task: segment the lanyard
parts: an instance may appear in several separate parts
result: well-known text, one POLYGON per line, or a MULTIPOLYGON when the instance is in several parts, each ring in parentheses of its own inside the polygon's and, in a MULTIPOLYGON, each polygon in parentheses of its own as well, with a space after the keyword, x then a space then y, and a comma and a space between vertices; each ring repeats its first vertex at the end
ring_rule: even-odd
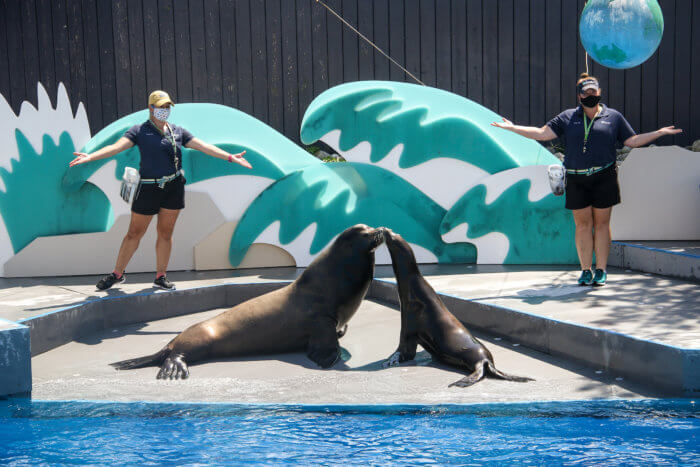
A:
POLYGON ((587 123, 587 119, 586 116, 585 111, 583 112, 584 128, 584 138, 582 152, 585 153, 587 148, 587 141, 589 134, 590 130, 591 130, 595 120, 598 116, 600 113, 601 109, 599 108, 592 120, 591 119, 590 124, 587 123))
POLYGON ((176 171, 178 169, 178 165, 179 159, 177 155, 177 143, 172 129, 166 121, 163 129, 168 131, 161 131, 149 118, 149 122, 157 129, 159 133, 166 137, 171 144, 173 149, 173 155, 175 167, 176 171), (169 134, 170 138, 167 138, 169 134))
MULTIPOLYGON (((172 129, 166 121, 165 125, 170 135, 170 141, 173 148, 174 153, 173 154, 175 166, 176 171, 178 169, 178 165, 179 159, 177 155, 177 144, 175 138, 175 136, 172 129)), ((167 139, 167 134, 166 137, 167 139)))
POLYGON ((586 143, 588 138, 589 133, 592 128, 594 121, 598 116, 600 113, 600 109, 599 109, 591 121, 589 126, 587 122, 585 111, 583 116, 584 122, 584 143, 586 143))

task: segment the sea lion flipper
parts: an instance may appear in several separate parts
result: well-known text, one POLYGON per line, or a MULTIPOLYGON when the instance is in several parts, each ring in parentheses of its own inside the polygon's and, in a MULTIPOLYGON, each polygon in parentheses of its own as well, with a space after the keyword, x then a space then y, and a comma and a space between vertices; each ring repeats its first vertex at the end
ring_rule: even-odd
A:
POLYGON ((467 387, 473 385, 484 377, 484 361, 479 361, 476 365, 474 372, 455 382, 449 385, 448 387, 456 386, 461 387, 467 387))
POLYGON ((404 362, 410 361, 415 359, 417 345, 417 341, 415 338, 409 339, 402 339, 399 348, 382 363, 382 367, 386 368, 398 366, 404 362))
POLYGON ((396 351, 388 358, 382 363, 382 367, 385 368, 394 367, 399 365, 400 363, 400 355, 401 355, 399 351, 396 351))
POLYGON ((180 354, 168 356, 163 363, 157 375, 157 379, 187 379, 189 375, 188 366, 184 360, 184 356, 180 354))
POLYGON ((140 368, 148 366, 156 366, 162 363, 170 352, 167 346, 155 354, 112 363, 108 364, 118 370, 126 370, 140 368))
POLYGON ((340 357, 340 348, 336 328, 332 323, 325 323, 321 322, 316 324, 313 329, 309 338, 307 350, 307 356, 318 365, 322 368, 330 368, 340 357))
POLYGON ((322 368, 328 368, 334 365, 340 357, 340 352, 338 348, 330 347, 321 347, 317 346, 313 348, 311 346, 307 352, 307 356, 318 365, 322 368))
POLYGON ((523 382, 536 381, 531 378, 507 374, 500 371, 500 370, 496 369, 495 365, 488 361, 487 366, 487 371, 489 375, 505 380, 519 382, 523 382))

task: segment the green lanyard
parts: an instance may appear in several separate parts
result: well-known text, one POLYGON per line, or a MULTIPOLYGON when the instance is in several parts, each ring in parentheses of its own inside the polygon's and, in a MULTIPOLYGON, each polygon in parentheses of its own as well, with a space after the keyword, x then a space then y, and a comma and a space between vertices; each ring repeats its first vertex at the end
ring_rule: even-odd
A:
POLYGON ((589 126, 587 122, 585 111, 584 112, 583 118, 584 122, 584 138, 582 152, 585 153, 586 151, 587 146, 587 142, 590 130, 591 130, 595 120, 598 116, 600 113, 600 109, 599 109, 591 121, 589 126))

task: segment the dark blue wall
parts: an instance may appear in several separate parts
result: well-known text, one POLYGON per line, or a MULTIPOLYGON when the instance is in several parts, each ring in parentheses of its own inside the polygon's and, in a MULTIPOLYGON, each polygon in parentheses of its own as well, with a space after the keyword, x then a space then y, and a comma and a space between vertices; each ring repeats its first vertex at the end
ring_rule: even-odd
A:
MULTIPOLYGON (((94 133, 119 117, 144 107, 148 91, 162 87, 179 102, 215 102, 237 107, 259 118, 297 142, 302 113, 312 99, 330 86, 359 79, 411 80, 312 0, 1 0, 0 5, 0 92, 17 112, 24 99, 36 104, 36 83, 40 81, 54 99, 58 82, 66 84, 74 106, 83 101, 94 133)), ((540 125, 563 108, 575 106, 574 82, 584 67, 584 52, 578 39, 577 24, 585 0, 327 0, 328 4, 426 83, 464 95, 522 124, 540 125)), ((672 123, 687 130, 681 137, 660 139, 659 144, 687 144, 700 137, 700 86, 691 84, 700 81, 700 0, 660 0, 666 24, 663 40, 656 54, 639 68, 616 72, 592 63, 591 72, 601 79, 608 104, 624 113, 636 130, 646 132, 672 123)))

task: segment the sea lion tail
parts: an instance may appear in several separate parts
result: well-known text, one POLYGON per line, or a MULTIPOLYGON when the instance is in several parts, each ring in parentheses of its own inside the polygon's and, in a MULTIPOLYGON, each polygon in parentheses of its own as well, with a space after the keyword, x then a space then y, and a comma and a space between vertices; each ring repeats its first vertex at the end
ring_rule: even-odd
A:
POLYGON ((494 364, 490 362, 486 362, 486 366, 487 372, 490 376, 505 380, 519 382, 525 382, 534 381, 534 379, 527 377, 523 377, 504 373, 497 369, 494 364))
POLYGON ((484 369, 485 361, 479 361, 476 365, 474 372, 455 382, 449 385, 448 387, 456 386, 461 387, 467 387, 472 385, 481 380, 484 376, 484 369))
POLYGON ((152 355, 116 362, 108 364, 118 370, 126 370, 140 368, 150 366, 160 366, 162 363, 170 353, 170 350, 167 346, 160 351, 152 355))

